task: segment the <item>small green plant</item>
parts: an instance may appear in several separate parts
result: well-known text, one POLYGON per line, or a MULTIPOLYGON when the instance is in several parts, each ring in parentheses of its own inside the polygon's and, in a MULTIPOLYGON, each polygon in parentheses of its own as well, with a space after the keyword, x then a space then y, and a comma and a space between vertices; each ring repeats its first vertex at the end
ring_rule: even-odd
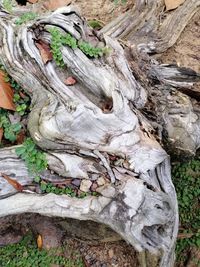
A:
POLYGON ((3 2, 2 3, 4 8, 7 12, 12 13, 13 7, 13 1, 11 0, 3 0, 3 2))
POLYGON ((96 29, 98 30, 102 28, 102 25, 100 21, 96 20, 90 20, 89 19, 88 24, 91 28, 96 29))
POLYGON ((73 49, 79 48, 83 53, 92 58, 94 57, 96 58, 101 56, 109 52, 109 48, 105 47, 104 48, 94 47, 89 43, 81 41, 78 41, 68 33, 64 35, 56 28, 54 27, 55 28, 51 28, 48 30, 51 34, 51 47, 53 55, 53 57, 57 65, 63 67, 64 65, 63 57, 62 56, 61 47, 66 45, 72 48, 73 49))
POLYGON ((23 98, 22 99, 18 93, 15 93, 13 99, 13 100, 16 105, 16 111, 22 116, 26 114, 28 109, 29 97, 26 96, 23 98))
POLYGON ((36 13, 32 12, 28 12, 26 13, 25 13, 15 20, 15 24, 17 25, 21 25, 29 21, 36 19, 38 15, 36 13))
POLYGON ((47 169, 48 164, 44 153, 37 148, 35 144, 31 138, 27 138, 23 144, 15 149, 17 155, 22 158, 25 162, 27 166, 29 171, 36 177, 37 177, 39 173, 46 169, 47 169))
POLYGON ((68 186, 63 187, 61 188, 54 185, 53 183, 42 180, 39 174, 46 169, 47 169, 48 164, 44 153, 38 149, 31 138, 27 138, 23 144, 22 146, 16 148, 15 151, 18 156, 24 160, 27 166, 30 173, 34 175, 34 182, 38 184, 43 193, 52 193, 60 195, 63 194, 67 195, 71 197, 77 197, 81 198, 85 197, 89 195, 93 195, 95 196, 99 194, 95 193, 84 193, 84 192, 79 195, 78 194, 76 190, 68 186))
POLYGON ((16 110, 21 116, 25 114, 27 107, 28 106, 24 103, 23 103, 19 105, 17 105, 16 110))
POLYGON ((94 57, 97 58, 103 56, 103 55, 105 52, 106 51, 102 48, 94 47, 90 44, 86 42, 80 41, 78 44, 79 47, 82 52, 90 57, 94 57))
POLYGON ((0 266, 3 267, 50 267, 54 265, 69 267, 85 267, 81 257, 78 253, 71 253, 70 257, 65 257, 65 250, 68 250, 68 247, 63 247, 56 249, 44 250, 39 250, 31 234, 25 236, 22 241, 16 244, 12 244, 4 247, 0 247, 0 266))
POLYGON ((34 180, 34 181, 40 185, 40 189, 41 189, 43 193, 53 193, 59 195, 67 195, 71 197, 84 198, 90 195, 94 196, 98 196, 98 193, 96 192, 92 192, 90 193, 82 192, 78 194, 78 192, 74 189, 68 186, 67 186, 60 188, 56 186, 50 182, 47 182, 43 180, 38 176, 36 176, 34 180))
POLYGON ((12 142, 16 141, 18 135, 22 127, 23 126, 19 123, 13 123, 12 125, 8 117, 8 112, 6 110, 0 109, 0 128, 3 128, 4 136, 4 138, 12 142))
POLYGON ((77 44, 77 40, 68 33, 66 35, 62 35, 61 38, 62 45, 66 45, 72 48, 72 49, 76 49, 78 47, 77 44))
POLYGON ((62 41, 62 36, 58 29, 56 29, 55 27, 50 29, 49 30, 50 34, 51 32, 51 48, 53 55, 53 57, 57 65, 61 67, 64 67, 64 63, 61 51, 62 41))
POLYGON ((42 180, 38 177, 36 177, 36 179, 34 181, 39 184, 41 189, 43 192, 44 193, 52 193, 60 195, 65 194, 71 197, 76 197, 76 191, 73 189, 67 186, 68 187, 61 188, 57 187, 51 183, 50 182, 46 182, 42 180))
POLYGON ((179 239, 177 242, 176 252, 177 254, 177 261, 184 261, 184 256, 188 254, 186 253, 190 250, 191 246, 200 247, 200 234, 199 230, 200 224, 200 211, 199 207, 200 195, 200 161, 198 158, 185 163, 177 163, 173 165, 172 172, 173 180, 177 193, 179 209, 180 223, 183 234, 191 234, 190 238, 179 239))

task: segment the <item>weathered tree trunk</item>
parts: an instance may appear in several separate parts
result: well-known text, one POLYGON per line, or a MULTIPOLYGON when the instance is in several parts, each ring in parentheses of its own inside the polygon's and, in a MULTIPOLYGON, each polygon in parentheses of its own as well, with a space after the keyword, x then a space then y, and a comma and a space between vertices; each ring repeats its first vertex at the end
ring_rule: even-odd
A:
MULTIPOLYGON (((46 215, 97 221, 108 225, 139 251, 149 251, 157 254, 160 259, 160 267, 174 266, 174 250, 178 227, 178 215, 176 195, 171 179, 169 157, 156 138, 154 124, 159 129, 160 121, 168 134, 167 140, 182 151, 189 151, 194 154, 199 145, 199 137, 194 134, 194 130, 199 128, 199 121, 189 97, 178 91, 173 91, 175 87, 186 87, 199 78, 196 73, 173 66, 160 66, 141 52, 162 52, 174 43, 189 20, 199 6, 200 1, 185 1, 184 5, 172 13, 168 22, 173 29, 166 34, 164 24, 159 31, 160 35, 152 34, 153 30, 147 31, 146 27, 152 26, 154 30, 158 26, 157 15, 164 3, 158 1, 136 1, 135 10, 129 12, 107 26, 96 37, 91 31, 76 9, 70 6, 59 9, 53 13, 44 15, 37 19, 21 26, 16 26, 14 22, 21 9, 10 15, 0 10, 0 54, 2 62, 8 72, 26 91, 32 99, 32 107, 28 122, 28 130, 35 143, 46 152, 49 170, 54 171, 57 175, 53 175, 47 171, 43 175, 51 179, 63 179, 59 176, 92 180, 96 177, 104 177, 111 182, 100 189, 100 197, 89 196, 84 199, 75 199, 64 195, 17 193, 13 187, 0 177, 0 217, 29 212, 46 215), (47 30, 53 26, 63 32, 69 32, 78 40, 86 40, 107 45, 112 50, 109 54, 98 59, 90 59, 78 49, 72 49, 67 46, 61 47, 65 68, 58 68, 53 61, 44 64, 34 41, 39 39, 51 43, 51 35, 47 30), (77 81, 74 87, 65 85, 64 80, 73 74, 77 81), (124 38, 129 41, 124 50, 115 37, 124 38), (152 102, 157 105, 150 110, 154 115, 152 121, 148 112, 151 102, 153 91, 155 96, 152 102), (188 138, 186 143, 176 144, 183 134, 188 138), (177 126, 174 115, 181 125, 179 133, 174 133, 177 126), (156 88, 151 87, 150 82, 154 79, 158 80, 156 88), (177 27, 171 25, 169 21, 177 23, 177 27), (182 99, 182 103, 177 103, 178 99, 182 99), (110 156, 119 160, 110 160, 110 156)), ((23 161, 16 156, 14 147, 0 149, 0 170, 25 185, 31 184, 33 179, 23 161)))

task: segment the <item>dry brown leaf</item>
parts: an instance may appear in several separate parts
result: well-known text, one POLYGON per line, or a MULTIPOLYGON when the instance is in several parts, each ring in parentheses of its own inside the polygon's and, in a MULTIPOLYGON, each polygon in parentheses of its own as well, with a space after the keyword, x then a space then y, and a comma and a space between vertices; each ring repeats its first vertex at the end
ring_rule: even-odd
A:
POLYGON ((3 128, 0 128, 0 143, 1 143, 3 135, 3 128))
POLYGON ((40 52, 40 54, 42 58, 43 63, 46 64, 47 62, 52 60, 53 59, 53 55, 50 48, 49 44, 41 40, 39 40, 35 43, 40 52))
POLYGON ((71 2, 71 0, 49 0, 44 3, 44 7, 48 10, 53 11, 60 7, 62 7, 70 4, 71 2))
POLYGON ((21 192, 23 191, 23 187, 20 183, 15 180, 11 178, 7 175, 3 173, 1 173, 1 176, 11 185, 18 191, 21 192))
POLYGON ((38 0, 28 0, 28 2, 34 4, 38 2, 38 0))
POLYGON ((13 102, 13 96, 14 94, 9 82, 5 82, 5 74, 4 72, 0 70, 0 108, 8 109, 10 110, 14 110, 15 112, 15 106, 13 102))
POLYGON ((67 78, 64 82, 65 84, 71 86, 69 85, 73 85, 77 83, 76 79, 73 77, 71 76, 67 78))
POLYGON ((43 242, 42 237, 40 234, 37 236, 37 246, 39 250, 41 250, 43 246, 43 242))
POLYGON ((166 11, 175 9, 185 2, 185 0, 165 0, 166 10, 168 10, 166 11))
POLYGON ((19 93, 20 97, 24 99, 26 96, 24 93, 20 91, 19 93))
POLYGON ((18 145, 23 143, 25 139, 26 135, 25 137, 25 131, 24 130, 20 131, 20 132, 17 136, 17 143, 18 145))

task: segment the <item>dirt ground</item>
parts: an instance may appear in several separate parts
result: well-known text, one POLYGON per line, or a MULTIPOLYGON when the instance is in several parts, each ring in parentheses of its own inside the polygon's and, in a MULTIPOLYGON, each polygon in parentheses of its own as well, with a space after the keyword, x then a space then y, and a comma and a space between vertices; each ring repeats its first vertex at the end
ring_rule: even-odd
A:
POLYGON ((72 239, 67 241, 68 245, 69 245, 76 250, 80 251, 80 253, 83 257, 86 267, 138 267, 139 265, 134 249, 124 241, 120 241, 104 243, 94 244, 96 245, 89 244, 72 239))
POLYGON ((115 18, 120 14, 124 13, 127 10, 134 6, 134 0, 128 0, 125 4, 121 4, 121 0, 118 0, 119 4, 116 4, 114 0, 113 1, 109 0, 100 0, 96 1, 92 0, 87 0, 87 4, 85 0, 73 0, 72 3, 76 4, 79 8, 80 6, 81 13, 84 16, 89 20, 96 19, 100 21, 104 24, 106 24, 111 21, 115 18))

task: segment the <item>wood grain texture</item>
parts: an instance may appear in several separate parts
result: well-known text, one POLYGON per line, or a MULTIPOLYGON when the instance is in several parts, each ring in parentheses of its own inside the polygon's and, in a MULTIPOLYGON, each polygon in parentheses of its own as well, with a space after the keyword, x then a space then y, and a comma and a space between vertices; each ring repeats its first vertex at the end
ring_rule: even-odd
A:
POLYGON ((105 34, 122 40, 137 47, 138 50, 149 53, 161 53, 165 51, 175 43, 193 15, 200 10, 200 0, 187 0, 180 6, 176 9, 170 12, 165 10, 164 1, 160 0, 156 0, 144 1, 137 0, 133 9, 125 13, 118 17, 113 21, 105 26, 101 31, 102 34, 105 34))
MULTIPOLYGON (((157 141, 153 134, 152 126, 140 111, 145 105, 147 101, 147 92, 135 78, 133 74, 122 47, 117 40, 108 36, 98 40, 97 36, 93 35, 82 18, 74 7, 68 6, 42 16, 21 26, 14 26, 15 13, 11 17, 2 11, 0 15, 0 56, 7 71, 26 91, 32 99, 31 110, 28 120, 28 129, 32 138, 38 146, 46 152, 49 165, 49 169, 64 177, 90 179, 94 176, 110 178, 110 183, 107 188, 103 188, 99 197, 88 197, 84 199, 77 199, 51 194, 42 195, 25 193, 19 193, 9 197, 9 194, 16 193, 11 186, 0 183, 0 216, 29 212, 44 214, 50 216, 55 216, 75 218, 81 220, 92 220, 105 223, 122 236, 125 240, 133 245, 138 251, 147 250, 154 253, 163 251, 160 261, 160 267, 169 267, 173 265, 174 259, 174 249, 178 226, 178 215, 176 195, 171 179, 169 158, 166 152, 157 141), (61 69, 56 66, 54 62, 44 63, 33 39, 39 38, 49 44, 51 37, 47 29, 53 25, 62 32, 69 32, 77 39, 91 41, 91 38, 108 46, 111 51, 108 55, 97 59, 88 58, 81 50, 64 46, 61 51, 67 68, 61 69), (77 82, 72 87, 65 84, 66 77, 73 75, 77 82), (113 156, 119 159, 115 165, 108 157, 113 156), (105 110, 108 102, 110 108, 105 110)), ((30 185, 33 179, 24 164, 15 154, 13 148, 0 150, 1 164, 4 173, 14 177, 23 185, 30 185)))

